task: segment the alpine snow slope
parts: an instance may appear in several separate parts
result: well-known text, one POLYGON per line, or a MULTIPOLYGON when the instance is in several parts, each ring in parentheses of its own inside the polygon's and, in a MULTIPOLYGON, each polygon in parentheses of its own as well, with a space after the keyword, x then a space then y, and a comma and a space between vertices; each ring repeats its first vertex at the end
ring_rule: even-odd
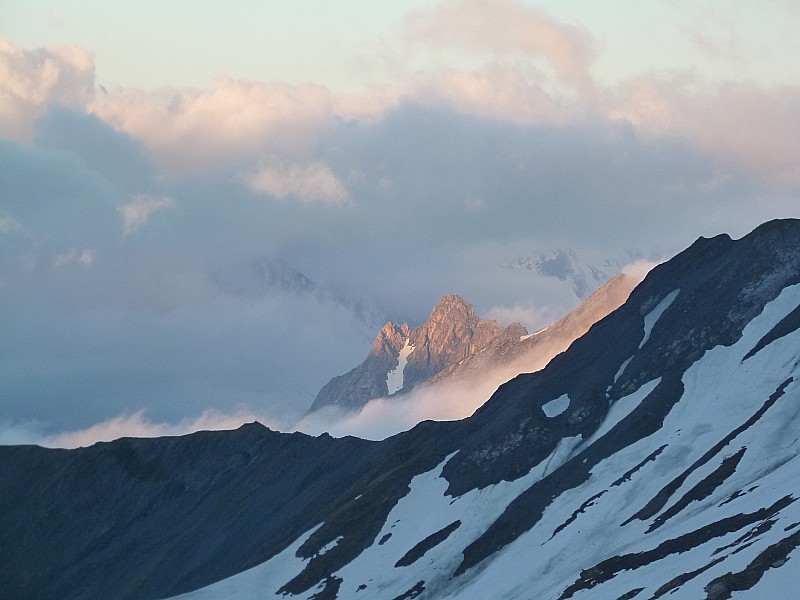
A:
POLYGON ((287 597, 317 599, 596 599, 793 597, 800 551, 800 331, 800 220, 770 221, 736 242, 725 235, 699 240, 675 258, 653 269, 624 305, 599 322, 539 372, 519 376, 504 385, 471 418, 455 422, 426 422, 382 442, 276 433, 254 423, 233 432, 204 432, 180 438, 123 440, 72 451, 17 447, 0 448, 0 596, 18 598, 152 598, 219 599, 287 597))

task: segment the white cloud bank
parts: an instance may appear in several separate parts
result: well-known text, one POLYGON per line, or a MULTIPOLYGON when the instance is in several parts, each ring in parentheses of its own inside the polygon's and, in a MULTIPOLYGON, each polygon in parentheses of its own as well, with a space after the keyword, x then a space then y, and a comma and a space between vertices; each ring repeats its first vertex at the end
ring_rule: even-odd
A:
MULTIPOLYGON (((93 54, 78 47, 21 48, 0 42, 0 264, 0 318, 5 344, 0 344, 0 374, 5 392, 0 417, 25 421, 59 419, 47 429, 74 430, 146 407, 158 433, 211 405, 226 415, 242 403, 269 414, 302 414, 324 382, 359 361, 372 338, 359 301, 388 317, 413 320, 446 293, 460 293, 484 314, 533 323, 556 319, 573 293, 548 287, 524 272, 498 271, 496 258, 519 246, 524 253, 565 246, 606 256, 625 247, 651 259, 669 255, 700 235, 741 234, 770 217, 799 217, 800 91, 797 80, 774 86, 709 81, 696 72, 653 71, 617 84, 591 78, 600 47, 593 34, 514 1, 451 0, 415 14, 380 48, 396 66, 382 85, 345 95, 313 83, 262 82, 219 76, 205 89, 103 89, 96 84, 93 54), (282 262, 297 270, 281 275, 267 265, 282 262), (315 284, 328 285, 325 301, 314 293, 315 284)), ((439 407, 452 401, 466 413, 489 396, 464 400, 469 391, 456 390, 438 404, 407 402, 408 421, 388 407, 385 418, 408 424, 419 418, 440 418, 439 407)), ((380 426, 380 402, 360 418, 380 426)))
POLYGON ((59 448, 73 448, 89 446, 98 442, 106 442, 125 437, 153 437, 185 435, 193 432, 205 430, 229 430, 238 428, 245 423, 257 421, 269 426, 270 420, 263 415, 258 415, 249 411, 243 410, 227 414, 214 410, 207 410, 197 417, 183 419, 176 423, 159 422, 149 419, 144 411, 140 410, 132 414, 119 416, 102 422, 82 430, 70 431, 50 436, 41 436, 34 427, 19 428, 12 434, 12 429, 7 427, 5 439, 0 435, 0 443, 35 443, 46 447, 59 448))

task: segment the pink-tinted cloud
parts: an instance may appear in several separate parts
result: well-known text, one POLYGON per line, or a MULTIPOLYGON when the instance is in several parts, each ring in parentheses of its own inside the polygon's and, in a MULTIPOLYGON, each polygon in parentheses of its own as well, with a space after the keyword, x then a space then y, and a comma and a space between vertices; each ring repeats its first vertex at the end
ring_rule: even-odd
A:
POLYGON ((297 157, 306 155, 317 142, 322 131, 330 126, 333 115, 333 96, 326 87, 313 84, 292 85, 280 83, 266 83, 220 77, 213 80, 211 90, 163 90, 151 93, 133 89, 119 89, 109 93, 97 93, 88 106, 89 110, 115 127, 144 141, 165 165, 173 171, 208 167, 242 159, 251 159, 266 152, 297 157))
POLYGON ((657 135, 679 136, 690 140, 705 150, 739 163, 746 168, 774 179, 800 183, 800 164, 796 161, 800 153, 800 86, 788 86, 765 88, 745 83, 730 82, 718 84, 709 84, 695 75, 681 72, 664 74, 658 77, 642 77, 627 81, 614 92, 615 100, 606 109, 610 117, 628 120, 642 130, 657 135))
POLYGON ((77 46, 52 46, 30 50, 19 48, 7 41, 0 39, 0 136, 21 140, 29 139, 34 121, 50 104, 57 103, 73 107, 83 107, 92 95, 95 72, 93 54, 77 46))
POLYGON ((444 0, 433 9, 416 12, 408 17, 405 24, 406 35, 413 40, 436 46, 447 46, 499 55, 517 54, 527 58, 541 59, 548 63, 560 78, 567 81, 577 81, 585 78, 587 70, 597 53, 600 46, 595 37, 587 30, 581 27, 557 21, 542 11, 513 0, 444 0))
POLYGON ((419 78, 414 90, 408 95, 422 104, 433 103, 466 114, 479 115, 516 123, 551 122, 564 122, 569 119, 569 113, 562 103, 545 90, 547 77, 535 68, 519 66, 512 67, 498 64, 490 64, 473 71, 454 69, 446 69, 431 77, 419 78))

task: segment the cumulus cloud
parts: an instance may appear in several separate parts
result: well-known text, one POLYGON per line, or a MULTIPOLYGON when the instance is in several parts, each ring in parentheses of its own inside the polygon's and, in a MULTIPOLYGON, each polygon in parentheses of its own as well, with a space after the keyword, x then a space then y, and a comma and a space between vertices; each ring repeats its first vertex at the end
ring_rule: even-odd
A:
POLYGON ((153 214, 162 210, 174 208, 176 201, 172 198, 167 196, 155 197, 144 194, 134 195, 130 202, 120 207, 119 211, 123 217, 123 232, 126 236, 147 224, 153 214))
POLYGON ((410 96, 420 103, 431 103, 457 110, 463 113, 489 117, 515 123, 552 122, 566 122, 569 116, 562 100, 545 90, 547 79, 541 72, 530 66, 509 66, 495 63, 486 65, 474 70, 444 69, 434 77, 420 79, 410 96))
POLYGON ((95 75, 94 60, 91 53, 76 46, 52 46, 31 50, 19 48, 7 41, 0 39, 0 135, 18 140, 29 140, 35 119, 54 103, 77 107, 83 107, 92 96, 95 75))
POLYGON ((350 200, 346 186, 326 163, 319 161, 308 163, 292 163, 274 159, 263 159, 257 172, 242 175, 242 179, 248 188, 255 193, 275 197, 280 199, 293 198, 305 203, 318 202, 332 204, 344 204, 350 200))
POLYGON ((144 141, 164 165, 173 172, 211 167, 257 156, 269 152, 297 158, 307 155, 331 123, 333 99, 331 92, 324 86, 309 83, 298 85, 235 80, 226 76, 213 79, 210 90, 181 89, 150 92, 124 88, 95 95, 86 108, 115 127, 144 141))
POLYGON ((518 54, 529 58, 542 59, 548 63, 562 80, 575 82, 586 78, 588 68, 598 52, 599 44, 593 35, 585 28, 557 21, 540 10, 513 0, 504 0, 489 2, 482 0, 444 0, 431 9, 416 12, 408 17, 405 24, 406 35, 412 39, 436 46, 451 45, 461 49, 487 51, 496 55, 518 54))

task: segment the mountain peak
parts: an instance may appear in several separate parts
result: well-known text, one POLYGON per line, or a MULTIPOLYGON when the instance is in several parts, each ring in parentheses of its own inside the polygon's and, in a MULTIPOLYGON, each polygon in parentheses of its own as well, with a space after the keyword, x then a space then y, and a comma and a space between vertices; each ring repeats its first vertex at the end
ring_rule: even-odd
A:
POLYGON ((458 295, 454 294, 447 294, 442 297, 434 308, 432 314, 454 310, 463 311, 468 314, 474 314, 474 307, 464 299, 458 295))
MULTIPOLYGON (((478 318, 472 305, 457 294, 447 294, 441 298, 424 324, 412 331, 407 324, 386 323, 377 336, 368 356, 361 364, 345 374, 334 378, 320 390, 309 412, 332 405, 349 410, 358 410, 372 399, 408 390, 485 347, 504 335, 505 329, 495 321, 489 321, 478 318)), ((513 329, 516 335, 524 335, 524 329, 517 323, 513 329)))

